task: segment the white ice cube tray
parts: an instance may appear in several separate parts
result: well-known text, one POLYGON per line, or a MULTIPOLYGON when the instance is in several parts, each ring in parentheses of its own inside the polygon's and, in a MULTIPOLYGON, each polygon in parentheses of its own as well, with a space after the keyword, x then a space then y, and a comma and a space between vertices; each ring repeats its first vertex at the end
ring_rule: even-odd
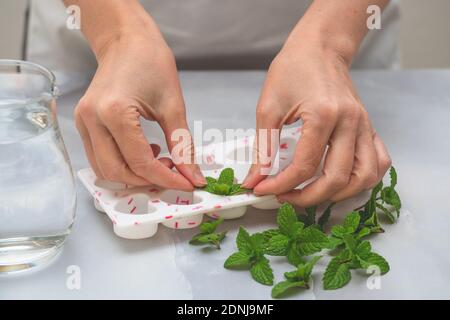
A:
MULTIPOLYGON (((155 234, 160 223, 166 227, 177 229, 184 229, 197 227, 202 221, 204 213, 213 218, 235 219, 244 216, 248 205, 261 209, 277 209, 280 204, 273 195, 256 197, 251 192, 232 196, 220 196, 198 189, 191 192, 163 189, 154 186, 146 187, 136 187, 118 183, 109 182, 98 179, 92 169, 86 168, 78 172, 79 178, 94 198, 94 205, 100 212, 105 212, 112 221, 114 231, 118 236, 129 239, 139 239, 151 237, 155 234)), ((245 137, 240 139, 209 145, 197 151, 197 157, 202 157, 203 161, 200 167, 204 175, 217 178, 223 168, 230 167, 234 169, 236 181, 240 183, 245 177, 250 166, 252 148, 254 137, 245 137), (240 161, 234 161, 236 154, 244 156, 239 158, 240 161)), ((300 134, 299 127, 282 130, 279 151, 277 155, 278 167, 282 169, 291 161, 295 146, 300 134)))

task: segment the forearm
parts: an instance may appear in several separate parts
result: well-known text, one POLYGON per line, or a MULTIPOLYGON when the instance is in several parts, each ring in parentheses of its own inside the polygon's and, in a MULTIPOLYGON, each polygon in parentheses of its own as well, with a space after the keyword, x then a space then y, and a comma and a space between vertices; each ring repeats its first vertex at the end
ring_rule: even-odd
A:
POLYGON ((143 35, 148 38, 160 38, 160 32, 152 19, 137 0, 64 0, 65 6, 75 5, 80 8, 81 16, 81 30, 85 36, 97 57, 99 56, 107 45, 112 42, 117 41, 124 37, 143 35))
POLYGON ((315 0, 291 33, 286 43, 289 46, 295 46, 305 42, 325 50, 329 50, 339 54, 349 64, 350 64, 368 30, 367 23, 368 14, 366 9, 371 5, 377 5, 382 9, 388 4, 389 0, 315 0))

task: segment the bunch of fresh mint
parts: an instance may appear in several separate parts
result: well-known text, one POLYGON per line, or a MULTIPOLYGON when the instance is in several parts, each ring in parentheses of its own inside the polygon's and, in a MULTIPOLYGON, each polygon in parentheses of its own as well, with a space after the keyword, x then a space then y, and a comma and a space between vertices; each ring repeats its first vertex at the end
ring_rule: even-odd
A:
MULTIPOLYGON (((351 270, 375 268, 382 274, 387 273, 390 268, 388 262, 380 255, 372 251, 370 242, 362 239, 370 234, 384 232, 378 220, 378 215, 385 215, 392 224, 399 216, 401 205, 400 197, 395 189, 397 182, 397 174, 393 166, 390 170, 390 184, 384 187, 381 181, 372 191, 369 200, 363 205, 355 209, 347 215, 342 224, 333 226, 330 235, 325 234, 323 230, 330 216, 334 204, 330 204, 324 211, 318 220, 316 216, 317 207, 307 208, 305 214, 298 215, 292 205, 285 203, 279 208, 277 218, 278 229, 271 229, 251 235, 241 226, 236 241, 238 251, 232 254, 224 263, 224 267, 228 269, 249 269, 254 280, 265 285, 273 285, 274 276, 269 259, 265 256, 285 256, 288 262, 297 268, 293 271, 284 273, 285 280, 275 285, 272 290, 272 297, 277 298, 294 288, 308 289, 313 267, 322 256, 307 257, 328 248, 335 256, 329 261, 322 279, 324 289, 331 290, 343 287, 351 280, 351 270)), ((210 227, 201 227, 202 232, 207 231, 210 227)), ((202 233, 194 237, 201 237, 202 233)))
POLYGON ((207 184, 204 188, 205 191, 215 194, 220 195, 228 195, 226 196, 236 195, 251 191, 252 190, 246 189, 241 187, 241 184, 234 183, 234 170, 231 168, 226 168, 222 170, 218 179, 211 177, 206 177, 207 184))

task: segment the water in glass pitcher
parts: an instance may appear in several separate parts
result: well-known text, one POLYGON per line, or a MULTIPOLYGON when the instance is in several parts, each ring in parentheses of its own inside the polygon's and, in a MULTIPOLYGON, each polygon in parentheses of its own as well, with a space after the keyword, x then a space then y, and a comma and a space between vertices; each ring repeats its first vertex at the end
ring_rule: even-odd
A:
POLYGON ((74 219, 75 205, 75 192, 72 172, 56 121, 49 106, 37 103, 30 103, 24 104, 19 101, 0 100, 0 268, 0 272, 7 272, 8 265, 14 266, 14 272, 19 268, 28 269, 30 261, 38 261, 40 256, 50 257, 49 251, 58 252, 69 232, 74 219))

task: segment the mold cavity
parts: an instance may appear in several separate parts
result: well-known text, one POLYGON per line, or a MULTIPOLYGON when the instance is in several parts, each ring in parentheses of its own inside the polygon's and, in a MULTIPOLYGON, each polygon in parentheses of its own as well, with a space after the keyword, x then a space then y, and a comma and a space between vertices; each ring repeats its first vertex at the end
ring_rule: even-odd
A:
POLYGON ((296 145, 297 141, 296 139, 292 138, 283 138, 280 140, 280 144, 279 148, 281 152, 293 151, 296 145))
POLYGON ((195 196, 193 192, 186 192, 180 191, 166 190, 168 191, 163 192, 160 199, 168 204, 175 205, 190 205, 194 204, 199 203, 202 201, 201 197, 200 197, 196 195, 195 196))
POLYGON ((216 162, 216 159, 214 153, 203 153, 205 154, 200 154, 196 156, 196 163, 198 163, 201 170, 218 170, 223 168, 222 164, 216 162))
POLYGON ((127 187, 126 185, 122 183, 106 181, 107 180, 96 179, 95 184, 98 187, 104 189, 116 191, 125 189, 127 187))
POLYGON ((244 146, 236 148, 235 148, 229 152, 228 152, 226 156, 227 162, 236 163, 250 163, 252 160, 252 149, 251 147, 247 145, 248 146, 244 146))
POLYGON ((116 211, 127 214, 133 214, 137 215, 148 214, 156 211, 156 208, 149 204, 149 196, 142 194, 136 194, 128 196, 122 199, 116 204, 115 209, 116 211))

